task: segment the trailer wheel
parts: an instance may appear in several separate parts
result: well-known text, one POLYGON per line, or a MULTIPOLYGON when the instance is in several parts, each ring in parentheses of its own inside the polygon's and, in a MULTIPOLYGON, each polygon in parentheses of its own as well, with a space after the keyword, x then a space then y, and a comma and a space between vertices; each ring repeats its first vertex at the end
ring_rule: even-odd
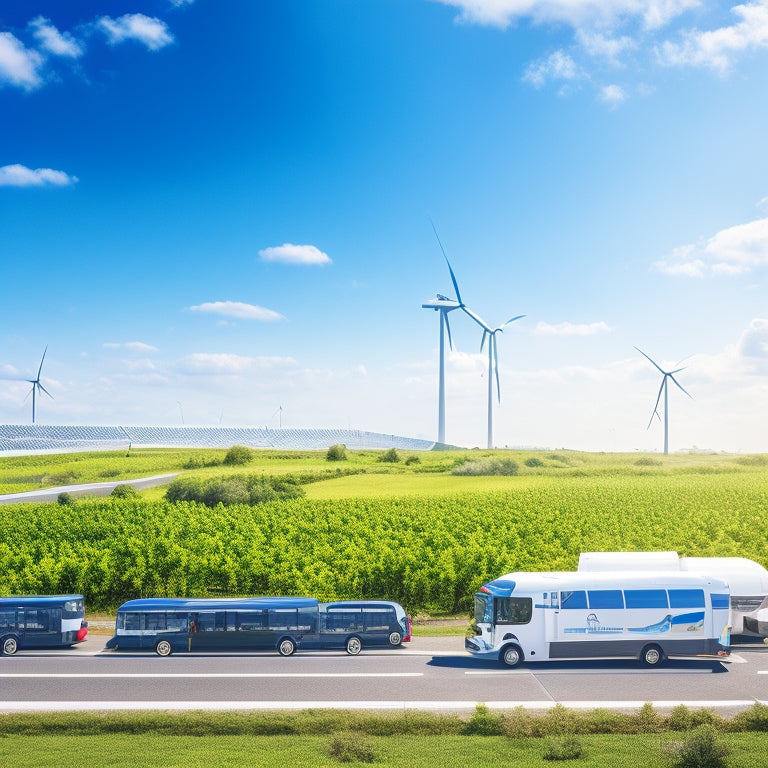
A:
POLYGON ((661 665, 665 659, 662 649, 657 645, 651 644, 644 647, 641 653, 640 658, 641 662, 646 666, 652 667, 661 665))
POLYGON ((500 656, 500 660, 506 665, 512 668, 519 666, 524 660, 524 655, 522 650, 518 645, 513 644, 503 647, 500 656))
POLYGON ((13 655, 17 652, 18 648, 18 641, 16 637, 11 635, 3 638, 2 643, 2 649, 1 651, 2 655, 13 655))

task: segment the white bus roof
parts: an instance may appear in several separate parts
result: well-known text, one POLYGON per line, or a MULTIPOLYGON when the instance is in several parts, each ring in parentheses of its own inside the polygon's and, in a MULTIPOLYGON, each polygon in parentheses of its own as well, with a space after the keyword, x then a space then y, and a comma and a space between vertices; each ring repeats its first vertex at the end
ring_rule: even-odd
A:
POLYGON ((713 590, 725 592, 729 591, 727 581, 710 575, 698 572, 664 571, 639 571, 619 570, 611 572, 604 571, 598 572, 575 571, 569 572, 513 572, 500 577, 485 585, 487 591, 496 594, 513 594, 517 592, 538 592, 580 589, 622 589, 645 588, 671 589, 700 588, 708 587, 713 590))
POLYGON ((755 596, 768 594, 768 571, 761 565, 749 559, 740 557, 680 557, 677 552, 669 551, 657 552, 585 552, 580 555, 578 569, 581 572, 625 571, 630 570, 636 571, 673 570, 704 573, 724 580, 729 583, 731 594, 741 596, 755 596))

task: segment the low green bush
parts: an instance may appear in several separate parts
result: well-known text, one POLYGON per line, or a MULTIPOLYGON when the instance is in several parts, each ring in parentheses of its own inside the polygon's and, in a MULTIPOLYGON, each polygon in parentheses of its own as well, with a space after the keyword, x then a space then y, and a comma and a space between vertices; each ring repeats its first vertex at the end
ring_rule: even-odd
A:
POLYGON ((351 732, 347 733, 336 734, 331 738, 329 746, 329 752, 332 758, 343 763, 351 763, 355 762, 372 763, 376 760, 376 754, 371 743, 360 733, 351 732))
POLYGON ((474 461, 467 461, 456 467, 452 471, 452 475, 463 476, 514 476, 518 474, 519 468, 517 463, 514 460, 508 459, 482 459, 474 461))
POLYGON ((241 466, 250 463, 254 457, 254 453, 252 449, 245 446, 234 445, 228 450, 224 458, 223 463, 226 465, 234 465, 241 466))
POLYGON ((57 503, 60 505, 69 505, 74 504, 74 499, 70 493, 66 492, 60 492, 57 497, 57 503))
POLYGON ((687 738, 680 742, 672 742, 665 745, 665 751, 673 759, 675 768, 726 768, 725 758, 731 752, 726 746, 718 742, 717 730, 712 725, 703 725, 691 733, 687 738))
POLYGON ((329 461, 338 461, 347 460, 346 447, 344 444, 336 444, 329 447, 325 458, 329 461))
POLYGON ((543 755, 543 760, 556 761, 561 761, 577 759, 583 756, 583 749, 579 740, 572 736, 563 738, 550 738, 547 742, 547 747, 543 755))
POLYGON ((380 455, 376 460, 380 462, 391 463, 396 463, 401 460, 398 451, 393 447, 392 447, 380 455))
POLYGON ((135 498, 139 496, 139 492, 132 485, 126 484, 117 484, 110 494, 111 497, 120 499, 131 498, 135 498))

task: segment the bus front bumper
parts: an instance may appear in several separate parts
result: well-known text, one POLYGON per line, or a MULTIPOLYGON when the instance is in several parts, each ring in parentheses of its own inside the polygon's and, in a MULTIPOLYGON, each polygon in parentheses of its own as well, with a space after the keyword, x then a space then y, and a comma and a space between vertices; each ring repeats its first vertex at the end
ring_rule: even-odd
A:
POLYGON ((465 638, 465 650, 476 656, 486 658, 498 658, 498 650, 488 646, 483 639, 478 636, 476 637, 469 637, 465 638))

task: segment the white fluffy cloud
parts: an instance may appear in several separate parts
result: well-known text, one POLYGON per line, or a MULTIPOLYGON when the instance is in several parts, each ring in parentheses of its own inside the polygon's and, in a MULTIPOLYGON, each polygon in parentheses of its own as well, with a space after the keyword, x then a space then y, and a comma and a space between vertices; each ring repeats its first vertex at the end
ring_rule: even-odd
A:
POLYGON ((231 317, 243 319, 266 321, 272 321, 284 319, 284 316, 273 310, 258 306, 240 302, 226 301, 220 301, 218 302, 209 302, 190 307, 191 311, 210 313, 217 314, 227 317, 231 317))
POLYGON ((103 344, 103 348, 114 349, 123 348, 135 352, 157 352, 158 348, 154 346, 138 341, 121 343, 117 342, 108 342, 103 344))
POLYGON ((768 0, 759 1, 735 6, 730 11, 741 20, 735 24, 708 31, 690 30, 683 34, 682 42, 676 43, 666 41, 659 48, 659 54, 662 61, 670 65, 683 65, 704 66, 724 72, 731 66, 734 55, 749 49, 768 48, 768 0))
POLYGON ((82 45, 69 34, 60 32, 48 19, 41 16, 30 22, 30 28, 43 49, 47 52, 54 55, 71 58, 79 58, 83 52, 82 45))
POLYGON ((572 57, 560 49, 544 59, 530 64, 527 68, 522 79, 537 88, 541 88, 551 81, 570 81, 580 77, 580 72, 572 57))
POLYGON ((29 91, 39 87, 43 81, 40 71, 43 63, 43 57, 36 51, 28 49, 12 34, 7 32, 0 32, 0 85, 5 83, 22 88, 29 91))
POLYGON ((763 218, 745 224, 733 226, 717 233, 701 245, 688 244, 675 249, 669 259, 657 261, 652 265, 655 269, 669 275, 701 278, 708 274, 733 275, 745 273, 757 268, 768 266, 768 218, 763 218))
POLYGON ((626 98, 626 94, 624 90, 621 86, 615 84, 611 84, 600 89, 599 94, 599 99, 604 103, 613 108, 614 108, 623 102, 626 98))
POLYGON ((177 367, 181 372, 196 375, 237 375, 255 370, 266 370, 278 368, 292 367, 296 365, 296 359, 289 357, 252 357, 222 353, 194 353, 180 361, 177 367))
POLYGON ((169 31, 167 25, 158 18, 150 17, 140 13, 126 14, 116 19, 106 16, 102 17, 97 21, 97 25, 106 35, 111 44, 118 44, 131 39, 142 43, 150 50, 158 50, 174 41, 174 37, 169 31))
POLYGON ((62 171, 45 168, 31 169, 20 164, 13 164, 0 167, 0 186, 15 186, 19 187, 34 186, 69 186, 75 184, 78 180, 77 176, 72 176, 62 171))
POLYGON ((589 336, 601 333, 610 332, 610 328, 604 321, 585 324, 574 324, 569 322, 565 322, 553 325, 545 322, 538 322, 535 332, 541 335, 564 336, 589 336))
POLYGON ((460 21, 491 25, 504 28, 523 18, 528 18, 537 23, 565 23, 575 27, 590 24, 609 26, 624 18, 635 18, 640 20, 647 29, 657 29, 689 9, 698 5, 700 0, 437 0, 443 4, 458 8, 460 21))
POLYGON ((290 243, 286 243, 278 247, 269 247, 259 251, 259 256, 265 261, 286 263, 288 264, 321 265, 331 263, 331 259, 323 252, 314 246, 310 245, 295 245, 290 243))

